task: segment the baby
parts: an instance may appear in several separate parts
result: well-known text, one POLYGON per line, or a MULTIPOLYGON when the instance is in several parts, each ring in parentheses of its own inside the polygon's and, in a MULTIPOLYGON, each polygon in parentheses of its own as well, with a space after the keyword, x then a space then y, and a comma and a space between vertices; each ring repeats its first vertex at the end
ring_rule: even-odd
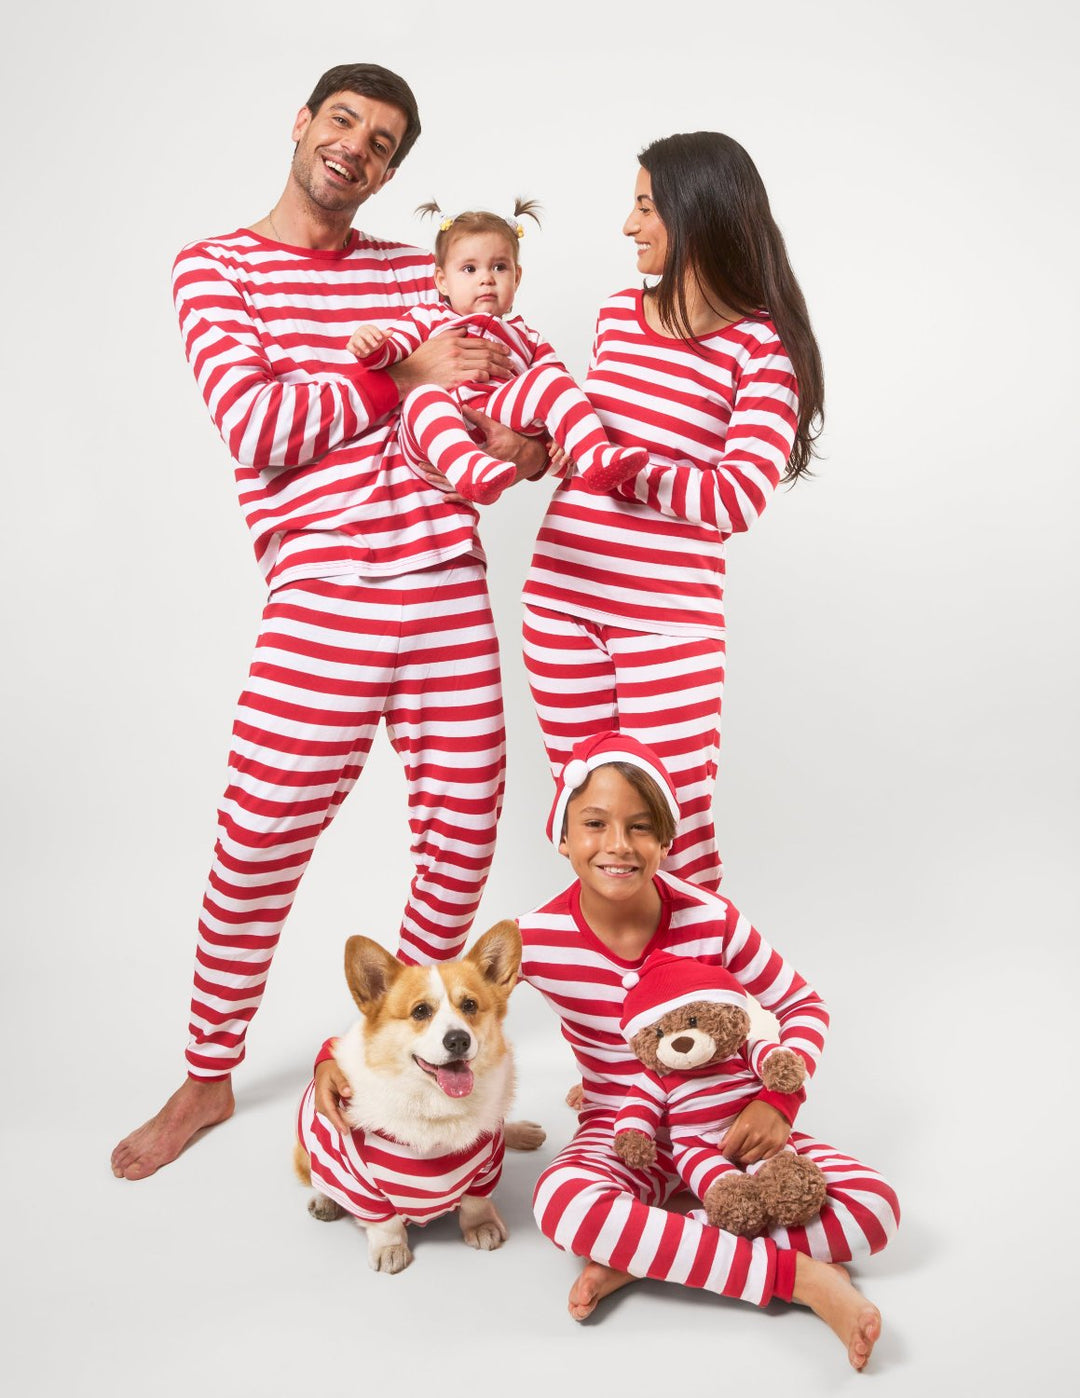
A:
MULTIPOLYGON (((536 217, 531 204, 516 202, 514 222, 488 211, 468 211, 443 221, 436 239, 434 281, 443 303, 422 304, 385 327, 364 323, 352 335, 348 346, 367 367, 384 368, 403 360, 428 338, 457 326, 501 343, 509 350, 514 376, 504 383, 471 382, 450 393, 431 384, 412 391, 401 404, 400 442, 405 460, 426 479, 434 466, 464 499, 483 504, 492 504, 517 477, 516 465, 490 456, 479 447, 461 413, 463 403, 476 408, 520 434, 536 436, 545 428, 590 490, 600 493, 613 490, 648 464, 646 449, 613 445, 587 399, 546 342, 518 316, 510 315, 522 270, 518 260, 519 215, 536 217)), ((436 205, 421 208, 439 213, 436 205)))

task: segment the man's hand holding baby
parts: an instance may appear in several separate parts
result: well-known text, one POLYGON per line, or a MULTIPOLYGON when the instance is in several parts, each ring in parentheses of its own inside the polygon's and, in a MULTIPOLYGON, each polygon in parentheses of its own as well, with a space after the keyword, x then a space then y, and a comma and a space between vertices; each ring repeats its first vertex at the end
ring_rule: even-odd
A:
POLYGON ((414 388, 430 384, 452 391, 465 383, 507 379, 512 376, 510 354, 505 346, 484 337, 469 335, 463 327, 454 327, 427 340, 402 361, 388 369, 403 400, 414 388))

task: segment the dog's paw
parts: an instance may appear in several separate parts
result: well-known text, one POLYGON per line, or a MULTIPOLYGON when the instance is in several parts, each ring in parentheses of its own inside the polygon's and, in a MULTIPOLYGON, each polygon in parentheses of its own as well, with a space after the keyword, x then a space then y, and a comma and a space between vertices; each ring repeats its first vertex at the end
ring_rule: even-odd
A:
POLYGON ((462 1236, 465 1243, 474 1249, 486 1251, 492 1251, 501 1247, 508 1238, 508 1230, 499 1222, 487 1222, 463 1231, 462 1236))
POLYGON ((344 1211, 340 1205, 326 1196, 316 1193, 308 1202, 308 1211, 312 1217, 320 1221, 335 1221, 343 1216, 344 1211))
POLYGON ((459 1209, 459 1224, 463 1239, 467 1245, 477 1250, 492 1251, 502 1246, 509 1236, 509 1231, 490 1197, 465 1196, 459 1209))
POLYGON ((538 1149, 546 1140, 546 1132, 539 1124, 529 1121, 505 1122, 504 1129, 505 1144, 509 1149, 519 1151, 530 1151, 538 1149))
POLYGON ((407 1244, 392 1244, 385 1247, 370 1251, 369 1256, 369 1261, 372 1268, 378 1272, 391 1274, 401 1272, 413 1262, 413 1255, 407 1244))

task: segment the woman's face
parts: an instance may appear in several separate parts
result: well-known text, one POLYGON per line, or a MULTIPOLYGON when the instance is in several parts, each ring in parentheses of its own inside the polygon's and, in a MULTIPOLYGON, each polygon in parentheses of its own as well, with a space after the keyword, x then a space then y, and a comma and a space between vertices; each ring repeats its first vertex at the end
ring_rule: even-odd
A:
POLYGON ((667 236, 665 226, 656 211, 652 198, 651 177, 644 168, 640 168, 635 187, 633 208, 623 227, 623 234, 634 239, 637 251, 637 270, 644 275, 663 275, 667 253, 667 236))

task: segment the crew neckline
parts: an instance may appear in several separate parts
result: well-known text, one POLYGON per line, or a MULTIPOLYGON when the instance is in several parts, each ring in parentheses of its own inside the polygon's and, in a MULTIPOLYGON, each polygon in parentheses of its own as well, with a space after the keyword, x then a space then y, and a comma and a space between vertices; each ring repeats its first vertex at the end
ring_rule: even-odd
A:
POLYGON ((357 228, 351 228, 346 242, 341 249, 313 249, 285 243, 256 232, 250 228, 244 228, 244 232, 261 244, 274 248, 279 248, 306 258, 326 261, 339 260, 351 254, 362 236, 357 228))
MULTIPOLYGON (((635 312, 638 325, 647 337, 658 343, 669 345, 680 345, 688 343, 682 337, 666 335, 656 330, 649 324, 645 314, 644 299, 645 293, 644 289, 636 289, 635 294, 635 312)), ((720 328, 709 332, 705 335, 692 337, 689 343, 704 345, 717 337, 725 335, 729 332, 750 321, 759 321, 758 317, 742 316, 720 328)))
POLYGON ((669 892, 657 874, 652 880, 661 898, 661 912, 657 927, 639 957, 633 960, 628 960, 617 955, 600 939, 585 918, 580 905, 581 885, 578 881, 571 890, 570 909, 576 928, 590 945, 614 964, 627 970, 638 970, 657 949, 670 926, 671 912, 671 902, 669 892))

